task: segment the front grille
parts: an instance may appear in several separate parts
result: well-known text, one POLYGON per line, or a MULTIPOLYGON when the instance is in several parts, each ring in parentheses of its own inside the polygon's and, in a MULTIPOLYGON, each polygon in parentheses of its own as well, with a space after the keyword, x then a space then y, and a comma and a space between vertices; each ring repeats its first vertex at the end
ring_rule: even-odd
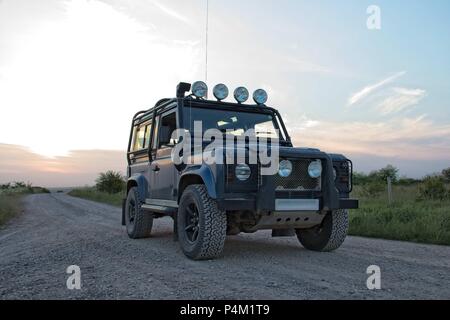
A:
POLYGON ((292 191, 321 191, 321 178, 311 178, 308 173, 308 167, 311 162, 316 160, 314 159, 299 159, 297 160, 291 160, 293 168, 292 173, 287 177, 282 177, 278 174, 275 175, 275 187, 277 191, 287 190, 292 191))

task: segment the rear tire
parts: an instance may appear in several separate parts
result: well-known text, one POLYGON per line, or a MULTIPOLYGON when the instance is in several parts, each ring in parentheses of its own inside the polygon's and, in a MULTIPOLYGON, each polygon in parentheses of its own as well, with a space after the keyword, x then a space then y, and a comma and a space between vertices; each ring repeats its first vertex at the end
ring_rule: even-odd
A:
POLYGON ((349 224, 348 214, 348 210, 341 209, 339 210, 335 210, 327 214, 324 218, 321 225, 308 229, 296 229, 297 236, 300 242, 306 249, 316 251, 326 252, 335 250, 341 246, 347 236, 349 224))
POLYGON ((142 207, 143 202, 136 187, 132 187, 129 191, 127 197, 125 205, 125 218, 127 233, 130 238, 135 239, 149 237, 150 235, 153 223, 153 215, 150 213, 145 211, 142 207))
POLYGON ((180 200, 177 216, 177 225, 178 239, 184 254, 189 258, 195 260, 202 260, 215 258, 222 253, 226 236, 227 220, 225 211, 219 210, 216 201, 210 198, 204 185, 189 185, 184 191, 180 200))

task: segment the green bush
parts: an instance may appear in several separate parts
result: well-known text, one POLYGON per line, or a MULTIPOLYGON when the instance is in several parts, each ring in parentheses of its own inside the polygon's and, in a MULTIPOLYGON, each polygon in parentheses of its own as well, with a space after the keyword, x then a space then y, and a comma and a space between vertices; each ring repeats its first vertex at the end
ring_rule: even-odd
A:
POLYGON ((441 175, 442 173, 443 178, 448 182, 450 182, 450 166, 449 168, 443 169, 441 175))
POLYGON ((100 174, 96 181, 96 187, 98 191, 107 193, 112 194, 118 193, 124 190, 125 186, 125 182, 124 178, 121 173, 109 170, 109 171, 100 174))
MULTIPOLYGON (((354 185, 362 185, 374 183, 382 183, 387 184, 387 178, 390 177, 392 182, 395 183, 398 181, 398 169, 392 165, 388 165, 378 170, 371 171, 369 174, 367 174, 360 172, 353 172, 353 181, 354 185)), ((413 179, 402 178, 402 183, 408 183, 416 181, 413 179)))
POLYGON ((419 187, 419 200, 427 199, 436 200, 441 200, 445 199, 449 197, 449 193, 446 188, 444 178, 441 176, 434 175, 425 177, 419 187))
POLYGON ((385 191, 385 183, 384 183, 380 181, 374 181, 363 184, 360 189, 360 194, 364 197, 370 198, 377 197, 384 191, 385 191))
POLYGON ((368 183, 370 179, 369 179, 368 175, 362 172, 353 172, 353 184, 356 185, 362 185, 368 183))
POLYGON ((27 187, 31 184, 27 184, 24 182, 14 182, 14 184, 12 186, 13 189, 16 189, 29 188, 27 187))
POLYGON ((370 182, 380 181, 381 182, 386 183, 388 177, 390 177, 393 183, 397 182, 398 176, 398 169, 395 167, 391 165, 387 165, 387 166, 378 170, 374 171, 371 172, 368 176, 370 182))
POLYGON ((414 185, 420 182, 420 180, 415 179, 406 177, 402 176, 404 177, 399 178, 397 182, 395 182, 399 185, 404 186, 409 186, 414 185))
POLYGON ((11 189, 11 183, 4 183, 6 184, 1 184, 0 186, 0 190, 7 190, 11 189))

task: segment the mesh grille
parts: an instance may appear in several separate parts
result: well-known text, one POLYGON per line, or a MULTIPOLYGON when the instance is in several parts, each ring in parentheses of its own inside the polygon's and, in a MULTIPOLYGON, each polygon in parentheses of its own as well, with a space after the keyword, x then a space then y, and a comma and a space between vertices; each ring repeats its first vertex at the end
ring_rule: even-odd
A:
POLYGON ((275 175, 275 186, 276 190, 298 190, 317 191, 321 190, 321 178, 311 178, 308 173, 308 167, 311 162, 316 159, 300 159, 298 160, 291 160, 293 167, 292 173, 287 177, 282 177, 278 174, 275 175))

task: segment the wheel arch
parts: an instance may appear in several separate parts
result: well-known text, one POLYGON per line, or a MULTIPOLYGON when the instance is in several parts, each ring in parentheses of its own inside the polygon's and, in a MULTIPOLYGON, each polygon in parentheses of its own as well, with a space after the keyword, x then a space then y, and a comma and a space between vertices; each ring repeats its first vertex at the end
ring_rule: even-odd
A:
POLYGON ((148 196, 148 182, 144 175, 141 174, 137 175, 132 175, 127 181, 127 196, 129 191, 132 187, 137 187, 137 188, 141 201, 145 201, 145 200, 148 196))
POLYGON ((193 184, 200 184, 204 185, 210 198, 215 199, 217 198, 217 196, 215 184, 215 180, 210 168, 205 166, 199 167, 194 167, 188 170, 181 175, 178 185, 178 197, 177 201, 179 202, 182 194, 186 187, 193 184))

